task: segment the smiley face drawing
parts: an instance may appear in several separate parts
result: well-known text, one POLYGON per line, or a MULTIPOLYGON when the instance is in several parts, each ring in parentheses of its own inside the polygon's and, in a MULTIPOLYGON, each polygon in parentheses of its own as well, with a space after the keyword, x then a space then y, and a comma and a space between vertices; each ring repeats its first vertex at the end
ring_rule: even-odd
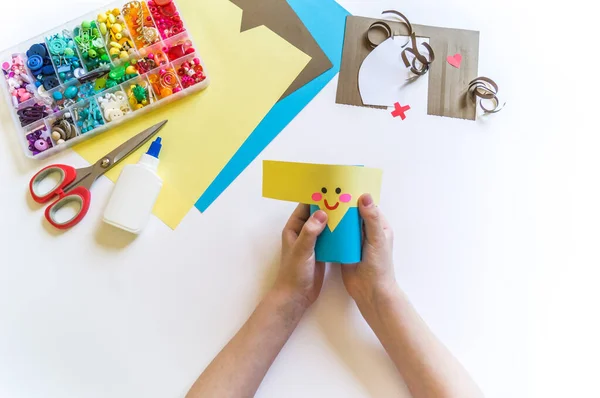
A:
POLYGON ((311 197, 314 202, 318 203, 323 199, 324 204, 326 209, 332 211, 337 209, 340 203, 347 203, 351 201, 352 197, 349 193, 342 193, 342 189, 338 186, 335 190, 335 194, 339 196, 336 201, 334 205, 331 205, 324 196, 328 193, 327 187, 323 187, 320 192, 313 193, 311 197))
POLYGON ((369 193, 373 196, 375 203, 378 203, 382 176, 382 170, 365 167, 269 161, 263 161, 263 196, 269 198, 302 203, 317 206, 328 214, 328 227, 332 233, 351 207, 357 207, 358 198, 364 193, 369 193))

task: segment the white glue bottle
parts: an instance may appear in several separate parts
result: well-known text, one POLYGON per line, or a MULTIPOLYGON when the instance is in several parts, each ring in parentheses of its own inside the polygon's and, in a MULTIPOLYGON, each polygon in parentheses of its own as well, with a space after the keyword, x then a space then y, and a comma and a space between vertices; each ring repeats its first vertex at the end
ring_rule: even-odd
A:
POLYGON ((157 137, 150 147, 147 153, 143 154, 137 164, 128 165, 123 168, 104 213, 104 222, 138 235, 146 225, 162 186, 162 180, 157 173, 159 161, 158 157, 161 149, 161 138, 157 137))

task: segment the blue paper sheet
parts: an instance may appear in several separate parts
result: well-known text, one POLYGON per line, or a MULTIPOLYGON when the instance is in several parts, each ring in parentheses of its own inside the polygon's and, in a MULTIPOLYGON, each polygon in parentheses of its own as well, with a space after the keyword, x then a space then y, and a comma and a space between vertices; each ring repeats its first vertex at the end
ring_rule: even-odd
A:
MULTIPOLYGON (((345 264, 357 263, 361 261, 362 249, 362 219, 356 206, 349 209, 333 232, 327 226, 318 238, 315 248, 316 258, 317 261, 338 263, 345 264)), ((310 205, 310 209, 311 215, 320 208, 315 205, 310 205)))
POLYGON ((277 103, 265 117, 194 205, 203 213, 212 203, 262 151, 297 115, 329 82, 339 72, 343 43, 346 17, 350 14, 334 0, 287 0, 290 5, 311 33, 333 64, 331 69, 277 103))

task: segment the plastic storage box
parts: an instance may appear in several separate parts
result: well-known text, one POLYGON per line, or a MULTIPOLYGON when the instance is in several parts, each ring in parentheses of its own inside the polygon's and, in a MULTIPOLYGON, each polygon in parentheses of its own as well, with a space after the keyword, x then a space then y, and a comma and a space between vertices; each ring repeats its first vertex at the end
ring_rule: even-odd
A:
POLYGON ((173 0, 150 0, 146 1, 117 1, 20 44, 0 54, 3 72, 1 85, 11 112, 21 146, 27 157, 39 159, 45 158, 170 102, 206 88, 209 81, 188 29, 173 0))

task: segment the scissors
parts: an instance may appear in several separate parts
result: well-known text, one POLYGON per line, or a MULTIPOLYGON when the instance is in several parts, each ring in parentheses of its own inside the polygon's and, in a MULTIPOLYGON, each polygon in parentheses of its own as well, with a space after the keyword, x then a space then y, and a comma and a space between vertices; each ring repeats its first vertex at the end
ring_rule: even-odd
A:
POLYGON ((62 164, 56 164, 45 167, 32 177, 29 186, 31 196, 37 203, 46 203, 58 196, 58 199, 46 208, 45 217, 50 224, 59 229, 68 229, 79 223, 87 213, 90 205, 91 197, 90 188, 94 181, 113 167, 123 159, 149 141, 168 121, 164 120, 131 138, 90 166, 78 169, 62 164), (57 220, 57 212, 67 204, 74 204, 78 209, 73 217, 65 221, 57 220), (49 189, 41 186, 43 181, 52 175, 59 176, 58 181, 49 189))

